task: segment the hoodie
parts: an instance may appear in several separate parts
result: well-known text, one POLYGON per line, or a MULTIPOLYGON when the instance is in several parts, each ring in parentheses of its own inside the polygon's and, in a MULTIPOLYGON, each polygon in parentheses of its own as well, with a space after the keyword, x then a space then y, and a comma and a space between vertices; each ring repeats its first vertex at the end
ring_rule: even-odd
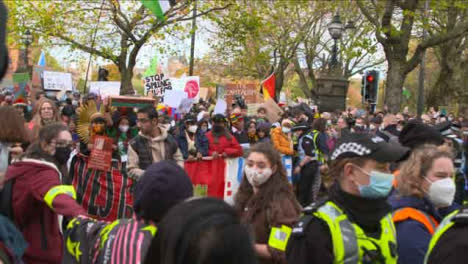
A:
POLYGON ((63 251, 63 241, 59 226, 59 222, 58 215, 73 217, 82 214, 86 214, 83 208, 70 196, 61 192, 52 199, 51 206, 47 205, 46 201, 46 197, 50 197, 50 191, 55 187, 61 186, 61 175, 57 167, 52 163, 42 160, 25 158, 9 166, 6 173, 6 181, 14 180, 12 195, 12 202, 14 222, 23 235, 29 245, 23 258, 24 262, 30 264, 47 264, 61 263, 63 251))

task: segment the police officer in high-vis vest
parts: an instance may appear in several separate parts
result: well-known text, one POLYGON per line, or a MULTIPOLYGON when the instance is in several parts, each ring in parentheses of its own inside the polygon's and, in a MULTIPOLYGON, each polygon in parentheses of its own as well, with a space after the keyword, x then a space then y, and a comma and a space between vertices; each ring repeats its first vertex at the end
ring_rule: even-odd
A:
POLYGON ((437 264, 442 263, 446 264, 463 263, 468 263, 468 205, 464 205, 461 209, 454 212, 446 217, 441 223, 432 237, 425 259, 425 264, 437 264))
POLYGON ((293 229, 288 244, 286 253, 288 262, 293 264, 328 263, 397 263, 396 236, 391 214, 391 208, 386 199, 392 188, 393 175, 389 172, 389 163, 400 160, 406 155, 408 149, 399 145, 388 143, 378 137, 371 137, 365 134, 358 134, 350 133, 340 139, 330 157, 331 161, 330 174, 335 180, 335 184, 329 189, 329 196, 325 201, 313 204, 304 210, 304 215, 293 229))

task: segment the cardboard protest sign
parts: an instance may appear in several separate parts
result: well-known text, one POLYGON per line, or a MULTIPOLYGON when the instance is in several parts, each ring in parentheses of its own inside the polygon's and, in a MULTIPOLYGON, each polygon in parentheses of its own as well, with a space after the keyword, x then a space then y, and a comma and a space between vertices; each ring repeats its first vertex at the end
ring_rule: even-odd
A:
POLYGON ((144 83, 145 95, 151 94, 162 99, 166 90, 172 90, 172 84, 170 79, 166 78, 165 79, 165 75, 161 73, 162 74, 158 74, 151 76, 145 77, 144 79, 144 83))
POLYGON ((188 96, 188 98, 192 98, 196 101, 198 101, 200 94, 199 95, 200 89, 200 80, 199 76, 186 76, 188 77, 175 78, 171 78, 171 80, 172 86, 174 90, 178 90, 186 92, 188 96))
POLYGON ((167 90, 164 95, 164 104, 172 108, 178 108, 181 103, 183 99, 187 98, 187 93, 183 92, 185 91, 175 90, 167 90))
POLYGON ((50 71, 45 71, 43 72, 44 90, 52 90, 56 91, 67 90, 71 91, 73 88, 72 81, 72 77, 71 73, 56 72, 50 71))
POLYGON ((102 171, 107 171, 111 168, 112 152, 112 145, 113 141, 111 138, 103 136, 95 136, 92 138, 93 146, 90 156, 88 168, 94 169, 102 171))
POLYGON ((274 123, 279 121, 283 113, 283 111, 276 103, 272 98, 269 98, 263 105, 267 111, 266 116, 269 121, 269 122, 274 123))
POLYGON ((243 84, 239 83, 230 83, 225 85, 225 102, 226 100, 228 106, 230 107, 235 100, 235 95, 239 95, 243 97, 245 101, 246 104, 251 104, 258 103, 260 99, 259 100, 258 94, 259 96, 259 91, 258 93, 259 88, 258 84, 254 83, 247 83, 243 84))
POLYGON ((96 82, 90 82, 89 94, 90 93, 92 93, 98 95, 103 99, 104 99, 110 96, 119 96, 120 94, 121 83, 120 82, 108 81, 100 81, 96 82))

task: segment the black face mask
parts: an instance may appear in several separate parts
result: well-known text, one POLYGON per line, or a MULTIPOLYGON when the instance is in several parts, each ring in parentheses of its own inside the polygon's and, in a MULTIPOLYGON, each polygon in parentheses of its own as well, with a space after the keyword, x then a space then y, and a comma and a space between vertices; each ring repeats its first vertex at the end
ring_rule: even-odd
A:
POLYGON ((224 131, 224 127, 219 125, 213 125, 213 128, 212 129, 214 133, 220 133, 224 131))
POLYGON ((54 156, 57 161, 61 164, 65 164, 68 160, 72 151, 70 147, 66 146, 68 147, 56 147, 56 151, 54 156))

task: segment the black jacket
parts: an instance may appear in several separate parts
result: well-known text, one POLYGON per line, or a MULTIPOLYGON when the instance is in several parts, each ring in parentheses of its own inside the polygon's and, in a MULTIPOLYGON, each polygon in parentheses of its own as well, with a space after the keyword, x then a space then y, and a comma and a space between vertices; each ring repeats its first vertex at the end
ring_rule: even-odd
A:
MULTIPOLYGON (((303 225, 303 232, 293 232, 287 246, 286 255, 288 263, 301 264, 309 264, 313 263, 328 264, 332 264, 334 260, 333 245, 329 228, 327 224, 320 219, 313 216, 308 219, 310 221, 303 225)), ((346 214, 349 220, 359 225, 368 236, 377 237, 381 234, 380 225, 380 219, 391 211, 391 207, 386 201, 386 199, 381 199, 371 200, 359 197, 343 192, 336 183, 330 190, 329 199, 338 205, 346 214)))

